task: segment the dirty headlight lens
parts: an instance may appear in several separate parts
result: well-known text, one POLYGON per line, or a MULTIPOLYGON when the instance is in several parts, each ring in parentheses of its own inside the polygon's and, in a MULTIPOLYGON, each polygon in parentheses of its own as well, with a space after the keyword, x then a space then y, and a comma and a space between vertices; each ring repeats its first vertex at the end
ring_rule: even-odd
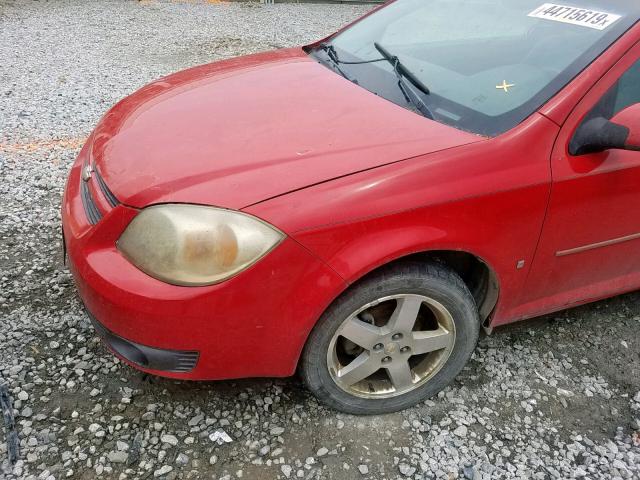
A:
POLYGON ((172 284, 191 286, 215 284, 225 280, 252 265, 277 245, 285 237, 282 233, 259 219, 242 213, 212 207, 181 204, 167 204, 148 207, 144 209, 133 219, 117 242, 118 249, 135 265, 150 276, 172 284))

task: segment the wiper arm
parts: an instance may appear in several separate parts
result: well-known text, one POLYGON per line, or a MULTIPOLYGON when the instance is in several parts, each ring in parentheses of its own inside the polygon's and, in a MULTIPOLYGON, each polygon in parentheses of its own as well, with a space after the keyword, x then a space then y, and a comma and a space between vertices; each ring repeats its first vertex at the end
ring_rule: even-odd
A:
POLYGON ((349 77, 340 67, 341 64, 351 65, 355 65, 387 61, 391 63, 398 78, 398 85, 401 90, 406 101, 415 105, 419 112, 429 119, 434 119, 432 112, 421 99, 417 96, 413 90, 404 83, 404 78, 417 82, 422 86, 416 87, 426 94, 430 94, 429 89, 407 69, 401 63, 397 57, 390 55, 388 51, 375 42, 374 45, 383 56, 383 58, 363 61, 344 61, 339 58, 335 48, 330 44, 324 43, 319 46, 334 64, 336 70, 345 78, 358 85, 358 81, 349 77))
POLYGON ((327 54, 329 59, 333 62, 335 69, 345 78, 353 83, 358 84, 357 80, 347 75, 340 67, 340 65, 356 65, 372 63, 383 61, 387 60, 384 58, 380 58, 371 60, 361 61, 344 61, 339 58, 334 46, 327 43, 323 43, 318 46, 327 54))
POLYGON ((331 44, 324 43, 319 46, 326 53, 328 57, 334 64, 336 71, 346 79, 356 84, 358 83, 357 80, 353 79, 344 72, 340 67, 341 62, 338 57, 337 53, 335 49, 331 44))
POLYGON ((422 115, 432 120, 436 119, 429 108, 415 92, 405 82, 405 77, 413 84, 417 83, 416 87, 426 94, 430 93, 428 88, 407 69, 401 63, 397 56, 390 55, 388 51, 375 42, 374 47, 383 55, 384 59, 391 63, 398 78, 398 86, 402 92, 405 99, 408 103, 412 103, 422 115))
POLYGON ((418 78, 401 62, 397 56, 393 55, 385 48, 375 41, 374 46, 383 57, 392 64, 397 72, 408 80, 417 88, 426 95, 430 94, 429 88, 418 78))
POLYGON ((324 50, 332 61, 337 64, 352 65, 357 65, 373 63, 384 61, 388 61, 387 58, 379 58, 370 60, 350 61, 346 61, 339 59, 337 52, 334 46, 330 44, 324 43, 320 45, 320 49, 324 50))

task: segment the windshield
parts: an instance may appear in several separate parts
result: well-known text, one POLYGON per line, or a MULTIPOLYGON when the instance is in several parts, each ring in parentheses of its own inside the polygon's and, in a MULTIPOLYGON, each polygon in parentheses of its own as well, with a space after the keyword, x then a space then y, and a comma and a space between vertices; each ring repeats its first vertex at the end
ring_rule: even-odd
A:
POLYGON ((636 22, 640 16, 640 0, 577 0, 560 4, 546 3, 539 0, 396 0, 335 36, 312 52, 317 59, 363 87, 403 107, 422 113, 398 85, 400 75, 392 62, 346 63, 373 60, 382 57, 375 43, 394 55, 406 69, 428 87, 428 94, 412 87, 412 92, 424 103, 435 120, 463 130, 487 136, 494 136, 515 127, 555 94, 636 22))

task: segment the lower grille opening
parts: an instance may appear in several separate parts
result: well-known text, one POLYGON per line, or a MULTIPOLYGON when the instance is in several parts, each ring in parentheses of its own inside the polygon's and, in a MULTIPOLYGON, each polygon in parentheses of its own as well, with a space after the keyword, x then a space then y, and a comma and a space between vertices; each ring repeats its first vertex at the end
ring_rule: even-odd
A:
POLYGON ((195 351, 185 351, 160 349, 139 344, 120 337, 107 329, 101 324, 89 313, 88 314, 96 331, 108 347, 116 353, 130 362, 147 369, 176 373, 188 373, 196 367, 199 357, 199 352, 195 351))

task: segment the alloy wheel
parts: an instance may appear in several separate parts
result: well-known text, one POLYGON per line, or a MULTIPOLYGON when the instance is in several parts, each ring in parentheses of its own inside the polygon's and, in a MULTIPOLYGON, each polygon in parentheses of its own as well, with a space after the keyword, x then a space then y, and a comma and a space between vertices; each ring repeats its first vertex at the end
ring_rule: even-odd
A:
POLYGON ((403 294, 384 297, 365 305, 351 315, 342 323, 331 340, 327 354, 327 364, 331 377, 340 388, 349 394, 364 398, 386 398, 405 394, 423 385, 443 367, 452 352, 456 336, 454 320, 449 311, 438 301, 423 295, 403 294))

